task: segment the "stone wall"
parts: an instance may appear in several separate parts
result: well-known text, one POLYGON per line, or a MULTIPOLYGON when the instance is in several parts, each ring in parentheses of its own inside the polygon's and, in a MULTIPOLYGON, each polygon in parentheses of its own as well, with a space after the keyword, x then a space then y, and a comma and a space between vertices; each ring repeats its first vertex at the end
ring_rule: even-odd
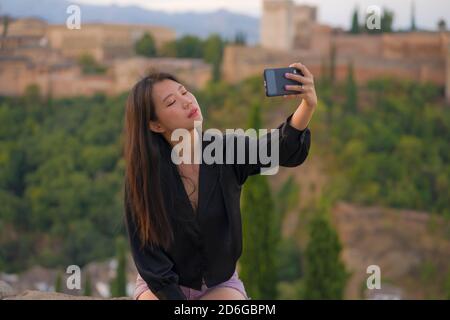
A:
POLYGON ((252 47, 234 46, 225 47, 223 69, 224 79, 231 83, 236 83, 250 76, 262 76, 263 68, 282 67, 288 66, 292 62, 301 61, 312 71, 314 75, 320 77, 323 69, 322 65, 329 62, 330 50, 334 46, 336 53, 336 76, 339 81, 346 78, 349 63, 353 63, 356 80, 360 83, 364 83, 371 79, 379 77, 394 77, 425 82, 429 81, 441 86, 448 86, 450 76, 446 63, 449 53, 450 33, 437 33, 427 32, 375 35, 358 35, 340 34, 334 35, 329 29, 316 25, 320 41, 312 40, 309 50, 276 50, 263 48, 259 46, 252 47))
POLYGON ((44 21, 37 19, 22 19, 12 22, 9 26, 7 36, 0 39, 1 44, 0 55, 0 95, 17 96, 23 95, 27 88, 32 85, 37 85, 44 96, 51 96, 56 98, 99 93, 110 95, 117 94, 130 90, 133 84, 150 70, 155 68, 173 73, 185 82, 187 86, 193 89, 203 88, 211 77, 211 66, 198 59, 154 58, 137 57, 134 52, 134 43, 146 33, 150 33, 154 37, 156 46, 160 48, 166 43, 176 38, 175 31, 166 27, 141 25, 83 24, 80 30, 68 30, 65 25, 49 25, 44 21), (85 53, 92 55, 101 64, 107 67, 106 74, 91 75, 83 74, 76 60, 85 53))
POLYGON ((55 98, 83 95, 90 96, 96 93, 103 93, 107 95, 113 95, 128 91, 136 82, 148 72, 153 69, 170 72, 186 83, 187 87, 193 89, 202 89, 211 78, 211 66, 198 59, 160 58, 147 58, 141 57, 118 59, 113 60, 108 66, 107 74, 93 75, 83 74, 79 66, 73 63, 68 63, 56 65, 50 65, 43 63, 36 63, 25 57, 0 57, 0 95, 15 96, 23 95, 29 86, 37 84, 43 96, 51 96, 55 98))
POLYGON ((80 30, 72 30, 68 29, 63 25, 49 25, 47 34, 51 47, 60 50, 64 56, 76 58, 85 53, 90 54, 100 61, 117 58, 130 57, 134 55, 134 43, 146 33, 150 34, 154 37, 156 47, 160 48, 167 42, 175 40, 176 34, 174 30, 169 28, 157 26, 135 25, 90 24, 83 24, 80 30))

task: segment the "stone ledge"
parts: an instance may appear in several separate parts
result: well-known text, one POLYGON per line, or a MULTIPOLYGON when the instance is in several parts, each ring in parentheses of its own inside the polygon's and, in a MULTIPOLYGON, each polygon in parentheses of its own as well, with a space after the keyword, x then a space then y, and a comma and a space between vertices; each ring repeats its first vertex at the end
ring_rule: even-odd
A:
POLYGON ((60 293, 52 292, 45 292, 33 290, 27 290, 19 294, 9 296, 2 298, 5 300, 133 300, 129 297, 107 298, 103 298, 86 296, 77 296, 60 293))

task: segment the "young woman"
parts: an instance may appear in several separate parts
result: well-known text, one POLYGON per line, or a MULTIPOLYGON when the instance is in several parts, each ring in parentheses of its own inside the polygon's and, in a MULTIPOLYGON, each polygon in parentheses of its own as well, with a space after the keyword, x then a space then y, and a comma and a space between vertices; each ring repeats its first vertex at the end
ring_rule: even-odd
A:
MULTIPOLYGON (((126 166, 125 175, 125 210, 126 222, 133 258, 139 274, 134 297, 140 299, 249 299, 236 270, 236 264, 242 252, 242 237, 240 207, 241 188, 248 176, 260 173, 264 165, 258 158, 256 163, 237 161, 207 164, 203 161, 191 164, 174 162, 171 151, 180 141, 172 141, 172 131, 185 128, 192 146, 201 146, 202 152, 211 142, 200 139, 198 127, 194 126, 194 121, 202 121, 202 114, 196 98, 171 74, 155 72, 139 81, 131 91, 126 104, 124 153, 126 166)), ((288 90, 298 90, 299 94, 285 97, 302 99, 296 110, 278 127, 279 165, 287 167, 299 166, 306 159, 310 146, 310 132, 308 125, 317 104, 313 76, 303 64, 295 63, 290 65, 302 71, 304 76, 287 73, 286 77, 298 81, 299 85, 287 86, 288 90)), ((224 135, 225 140, 237 139, 237 135, 224 135)), ((248 154, 249 140, 247 136, 244 146, 248 154)), ((270 142, 272 134, 267 134, 264 141, 270 142)))

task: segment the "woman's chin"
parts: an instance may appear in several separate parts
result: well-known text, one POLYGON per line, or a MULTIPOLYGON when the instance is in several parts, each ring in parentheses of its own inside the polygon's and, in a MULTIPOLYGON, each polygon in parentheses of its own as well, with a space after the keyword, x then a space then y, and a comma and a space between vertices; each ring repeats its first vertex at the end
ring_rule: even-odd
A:
POLYGON ((203 120, 203 119, 202 115, 199 114, 199 115, 189 118, 192 122, 192 123, 197 122, 201 122, 202 124, 203 120))

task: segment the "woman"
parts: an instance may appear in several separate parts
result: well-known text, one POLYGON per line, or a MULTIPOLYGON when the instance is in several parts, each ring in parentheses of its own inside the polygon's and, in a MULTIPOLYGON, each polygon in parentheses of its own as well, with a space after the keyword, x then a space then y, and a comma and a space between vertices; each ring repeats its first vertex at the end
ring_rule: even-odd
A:
MULTIPOLYGON (((201 151, 211 142, 200 140, 195 121, 202 121, 202 114, 196 99, 174 76, 166 73, 153 73, 140 81, 134 86, 127 100, 125 120, 125 213, 132 254, 139 274, 134 297, 140 299, 249 299, 236 271, 236 264, 242 252, 242 237, 240 207, 241 188, 248 176, 258 174, 264 166, 259 160, 255 163, 214 163, 174 164, 172 150, 180 141, 171 141, 172 133, 177 129, 186 129, 193 147, 201 145, 201 151)), ((312 75, 302 63, 295 63, 290 66, 301 70, 304 76, 287 73, 286 77, 298 81, 299 85, 287 86, 287 90, 299 91, 298 95, 284 96, 291 98, 300 97, 303 101, 279 128, 279 165, 289 167, 299 166, 306 159, 310 145, 310 133, 308 125, 317 104, 317 99, 312 75)), ((226 142, 236 139, 237 135, 225 135, 226 142)), ((248 153, 250 138, 246 137, 244 145, 248 153)), ((270 142, 272 135, 267 133, 265 141, 270 142)))

